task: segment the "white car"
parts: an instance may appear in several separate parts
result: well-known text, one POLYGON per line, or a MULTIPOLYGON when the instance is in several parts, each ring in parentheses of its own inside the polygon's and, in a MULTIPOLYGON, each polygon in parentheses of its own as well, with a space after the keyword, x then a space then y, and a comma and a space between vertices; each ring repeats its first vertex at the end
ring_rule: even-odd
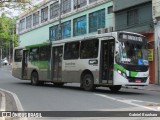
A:
POLYGON ((2 59, 1 61, 1 65, 8 65, 8 61, 6 59, 2 59))

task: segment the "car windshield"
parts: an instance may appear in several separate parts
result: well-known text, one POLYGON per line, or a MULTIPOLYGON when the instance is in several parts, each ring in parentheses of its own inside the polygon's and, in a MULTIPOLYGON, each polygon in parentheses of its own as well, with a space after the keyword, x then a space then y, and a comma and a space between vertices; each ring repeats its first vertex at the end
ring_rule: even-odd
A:
POLYGON ((126 42, 121 42, 121 53, 122 51, 121 55, 122 55, 121 59, 121 63, 135 65, 148 65, 148 56, 147 45, 137 42, 133 42, 125 41, 126 42))

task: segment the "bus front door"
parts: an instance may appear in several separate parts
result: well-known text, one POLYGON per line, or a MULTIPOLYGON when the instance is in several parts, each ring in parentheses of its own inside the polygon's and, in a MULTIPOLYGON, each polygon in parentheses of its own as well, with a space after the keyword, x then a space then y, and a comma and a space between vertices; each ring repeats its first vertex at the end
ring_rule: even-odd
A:
POLYGON ((53 55, 52 59, 53 57, 52 62, 52 78, 53 82, 61 82, 62 80, 62 60, 63 50, 63 46, 55 46, 57 47, 53 47, 52 52, 52 57, 53 55))
POLYGON ((27 79, 27 74, 28 60, 28 50, 23 50, 23 54, 22 63, 22 79, 27 79))
POLYGON ((105 83, 111 85, 113 84, 113 73, 114 57, 114 48, 115 44, 114 40, 105 40, 107 41, 102 41, 101 46, 101 68, 100 73, 101 73, 100 77, 101 83, 105 83))

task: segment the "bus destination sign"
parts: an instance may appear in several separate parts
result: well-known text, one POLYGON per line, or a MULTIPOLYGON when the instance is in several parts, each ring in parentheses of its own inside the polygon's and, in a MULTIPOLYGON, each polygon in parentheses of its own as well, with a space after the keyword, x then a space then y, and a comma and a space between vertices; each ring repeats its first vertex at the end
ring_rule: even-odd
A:
POLYGON ((136 41, 143 42, 143 37, 134 35, 132 34, 121 34, 120 37, 122 39, 136 41))

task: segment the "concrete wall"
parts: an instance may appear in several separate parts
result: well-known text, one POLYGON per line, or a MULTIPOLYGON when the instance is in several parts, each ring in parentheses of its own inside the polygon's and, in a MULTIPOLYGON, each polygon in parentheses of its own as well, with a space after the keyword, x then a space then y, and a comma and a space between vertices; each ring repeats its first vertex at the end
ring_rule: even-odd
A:
POLYGON ((153 0, 113 0, 114 2, 114 11, 118 11, 121 10, 134 6, 147 2, 152 1, 153 0))
POLYGON ((118 10, 115 14, 115 30, 117 31, 121 30, 125 30, 135 32, 152 32, 153 30, 152 12, 152 3, 150 2, 148 3, 146 3, 142 5, 142 4, 138 6, 132 7, 118 12, 118 10), (137 18, 138 22, 136 24, 132 25, 128 25, 127 22, 127 12, 131 10, 133 10, 136 9, 138 10, 138 20, 137 18))
POLYGON ((152 9, 153 13, 153 19, 160 17, 160 0, 152 0, 152 7, 153 11, 152 9))

